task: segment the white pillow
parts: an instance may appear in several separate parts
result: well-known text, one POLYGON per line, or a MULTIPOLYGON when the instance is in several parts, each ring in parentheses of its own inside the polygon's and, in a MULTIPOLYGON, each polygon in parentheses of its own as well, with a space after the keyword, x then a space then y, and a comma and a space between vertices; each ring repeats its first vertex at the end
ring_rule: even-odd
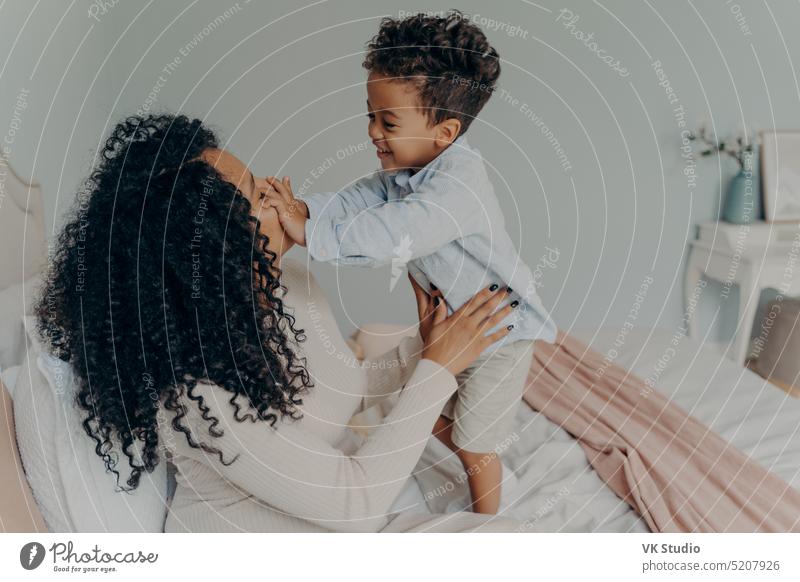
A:
POLYGON ((26 336, 22 318, 29 314, 42 280, 40 275, 35 275, 23 283, 16 284, 0 291, 0 370, 20 365, 24 359, 26 342, 26 336))
MULTIPOLYGON (((115 474, 106 471, 103 461, 94 451, 95 443, 85 432, 81 423, 84 415, 75 402, 76 385, 70 366, 41 349, 35 334, 35 321, 33 317, 25 317, 30 348, 15 385, 13 400, 19 451, 34 497, 51 532, 162 532, 167 510, 167 462, 164 457, 153 473, 143 475, 137 489, 132 493, 117 492, 115 474)), ((119 460, 120 483, 124 486, 129 473, 126 456, 118 452, 119 460)))
POLYGON ((13 393, 19 373, 21 366, 17 365, 9 368, 4 368, 0 373, 0 379, 6 387, 7 390, 13 401, 13 393))

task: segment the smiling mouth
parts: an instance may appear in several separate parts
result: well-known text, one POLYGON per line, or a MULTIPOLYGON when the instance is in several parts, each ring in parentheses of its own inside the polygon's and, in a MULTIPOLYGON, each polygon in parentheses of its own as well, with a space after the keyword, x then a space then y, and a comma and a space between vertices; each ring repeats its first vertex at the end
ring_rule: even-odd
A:
POLYGON ((377 148, 377 155, 379 158, 383 158, 387 157, 391 155, 391 151, 387 149, 381 148, 376 146, 377 148))

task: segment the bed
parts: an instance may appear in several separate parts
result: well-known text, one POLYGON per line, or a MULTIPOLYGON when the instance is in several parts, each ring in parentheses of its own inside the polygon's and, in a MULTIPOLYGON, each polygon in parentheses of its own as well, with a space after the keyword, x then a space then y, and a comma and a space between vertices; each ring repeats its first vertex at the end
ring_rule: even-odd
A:
MULTIPOLYGON (((673 346, 674 330, 641 328, 629 332, 622 347, 615 346, 620 329, 612 327, 569 331, 602 354, 615 347, 619 353, 614 362, 645 378, 657 378, 655 387, 796 489, 800 487, 800 401, 726 358, 716 345, 702 345, 689 338, 681 338, 673 355, 669 348, 673 346), (667 353, 670 361, 661 367, 667 353)), ((12 391, 3 386, 0 424, 0 472, 2 488, 0 499, 0 526, 5 531, 160 531, 173 482, 166 469, 148 482, 139 498, 105 496, 102 506, 80 511, 69 499, 93 498, 89 488, 104 484, 100 464, 81 448, 82 462, 92 463, 73 491, 70 477, 58 470, 76 470, 74 461, 62 467, 46 460, 53 451, 31 454, 31 433, 47 429, 40 407, 17 415, 29 432, 21 448, 11 408, 24 407, 20 393, 12 404, 12 391), (95 482, 85 477, 93 471, 95 482)), ((521 520, 527 532, 645 532, 648 528, 635 512, 606 486, 590 466, 580 445, 566 432, 523 404, 518 411, 512 440, 503 455, 508 480, 501 507, 503 513, 521 520)), ((47 374, 41 374, 43 360, 29 334, 30 298, 46 249, 41 209, 41 192, 37 185, 14 174, 9 167, 3 181, 5 195, 0 211, 0 227, 7 241, 17 241, 17 246, 6 244, 0 259, 3 269, 0 278, 0 370, 4 384, 27 390, 46 390, 47 374)), ((433 437, 393 509, 423 513, 450 512, 465 508, 469 498, 459 461, 433 437)), ((355 347, 367 357, 381 353, 401 338, 396 328, 371 324, 354 335, 355 347)), ((380 410, 372 410, 354 420, 351 446, 355 447, 368 431, 363 427, 379 417, 380 410)), ((71 435, 69 460, 77 459, 76 447, 84 444, 79 430, 71 435)), ((27 399, 35 404, 42 395, 27 399)))
MULTIPOLYGON (((622 347, 618 347, 619 328, 607 327, 599 329, 576 329, 569 332, 602 354, 619 352, 614 362, 642 377, 655 380, 656 388, 772 472, 776 473, 796 489, 800 486, 800 401, 725 357, 722 346, 714 344, 703 345, 687 337, 680 338, 674 347, 675 331, 666 329, 639 328, 629 332, 622 347), (659 365, 666 353, 669 361, 666 366, 659 365)), ((514 433, 517 437, 504 453, 504 462, 514 473, 516 484, 508 496, 503 495, 502 513, 521 519, 529 531, 550 532, 644 532, 649 530, 636 512, 612 492, 589 465, 585 453, 574 438, 523 403, 518 410, 514 433)), ((466 507, 468 494, 459 463, 440 442, 432 438, 415 471, 414 481, 407 484, 397 507, 424 512, 452 511, 466 507)), ((368 326, 356 337, 370 357, 396 340, 392 335, 397 329, 390 326, 368 326)))

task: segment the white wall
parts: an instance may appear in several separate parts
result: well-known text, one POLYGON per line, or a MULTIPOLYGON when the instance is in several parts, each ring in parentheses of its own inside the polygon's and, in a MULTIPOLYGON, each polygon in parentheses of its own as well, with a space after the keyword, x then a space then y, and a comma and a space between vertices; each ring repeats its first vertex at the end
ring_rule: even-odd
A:
MULTIPOLYGON (((653 277, 635 324, 677 328, 683 313, 682 288, 687 239, 695 237, 695 224, 717 217, 721 188, 736 169, 730 161, 698 160, 696 186, 690 189, 680 151, 680 128, 673 108, 682 105, 688 129, 707 119, 724 136, 741 126, 798 128, 798 85, 792 60, 800 56, 800 43, 791 26, 800 16, 798 4, 747 1, 677 2, 671 0, 587 2, 486 2, 480 1, 421 2, 401 7, 404 11, 458 9, 503 24, 486 32, 504 60, 501 87, 468 134, 496 170, 494 181, 513 235, 531 267, 551 248, 559 252, 556 267, 544 269, 542 296, 561 328, 624 324, 645 277, 653 277), (607 65, 569 30, 592 33, 598 47, 618 60, 627 77, 607 65), (659 60, 678 101, 671 104, 652 64, 659 60), (564 7, 579 17, 570 30, 556 20, 564 7), (554 149, 552 138, 561 145, 570 168, 565 171, 554 149), (530 117, 535 113, 553 132, 549 140, 530 117)), ((9 59, 2 76, 1 111, 8 117, 20 87, 30 87, 29 109, 10 156, 23 173, 35 172, 46 188, 48 220, 58 215, 88 167, 96 145, 115 120, 142 107, 155 87, 159 91, 151 107, 206 117, 257 173, 291 174, 296 188, 308 180, 312 188, 332 191, 378 165, 370 148, 338 161, 336 152, 366 141, 364 73, 360 66, 364 44, 376 31, 381 16, 399 14, 394 2, 321 2, 307 8, 296 2, 197 1, 105 3, 44 1, 36 5, 13 52, 11 39, 32 10, 30 3, 14 0, 0 8, 0 43, 9 59), (316 179, 311 172, 329 157, 336 161, 316 179), (32 79, 27 79, 41 53, 43 57, 32 79), (64 19, 48 44, 49 35, 60 18, 64 19)), ((405 282, 389 293, 389 270, 366 271, 314 265, 345 328, 368 321, 412 321, 414 300, 405 282)), ((701 316, 707 320, 719 288, 711 286, 701 316)), ((736 294, 731 294, 724 313, 735 313, 736 294)))
POLYGON ((87 18, 86 8, 79 2, 70 4, 53 0, 37 3, 17 1, 0 3, 0 136, 0 144, 18 172, 26 176, 35 175, 44 187, 47 228, 51 230, 56 212, 71 201, 77 186, 89 171, 101 125, 98 114, 106 106, 107 88, 92 81, 105 55, 105 41, 98 26, 87 18))

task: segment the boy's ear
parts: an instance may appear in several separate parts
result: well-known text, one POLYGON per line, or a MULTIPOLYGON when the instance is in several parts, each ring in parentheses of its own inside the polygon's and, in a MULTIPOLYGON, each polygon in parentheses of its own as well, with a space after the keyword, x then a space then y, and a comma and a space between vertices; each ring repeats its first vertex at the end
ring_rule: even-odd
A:
POLYGON ((435 135, 435 141, 437 146, 441 148, 449 146, 459 135, 461 128, 461 124, 460 120, 453 118, 448 118, 437 124, 435 135))

